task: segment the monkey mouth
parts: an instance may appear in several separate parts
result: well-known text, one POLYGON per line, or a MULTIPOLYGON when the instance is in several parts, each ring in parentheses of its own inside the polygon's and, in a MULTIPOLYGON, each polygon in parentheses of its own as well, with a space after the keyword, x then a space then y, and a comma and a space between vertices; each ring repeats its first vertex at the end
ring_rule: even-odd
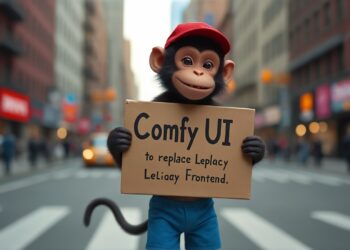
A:
POLYGON ((187 83, 179 79, 177 80, 182 83, 182 84, 191 88, 202 90, 208 90, 212 88, 212 87, 201 86, 187 83))

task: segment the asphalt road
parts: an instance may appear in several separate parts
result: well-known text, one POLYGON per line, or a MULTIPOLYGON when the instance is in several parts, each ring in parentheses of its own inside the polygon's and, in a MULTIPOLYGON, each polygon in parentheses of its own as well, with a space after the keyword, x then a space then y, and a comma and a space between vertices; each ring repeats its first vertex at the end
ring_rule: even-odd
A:
MULTIPOLYGON (((85 206, 94 198, 105 197, 115 200, 122 208, 128 220, 135 223, 143 221, 147 216, 147 211, 149 196, 120 195, 120 175, 117 169, 84 169, 79 160, 71 162, 68 166, 60 166, 8 181, 0 184, 0 249, 31 249, 35 250, 64 249, 144 249, 147 235, 135 236, 126 235, 116 224, 110 213, 104 208, 98 208, 95 212, 89 229, 84 227, 82 221, 85 206)), ((349 175, 286 167, 283 163, 272 166, 266 160, 253 170, 252 199, 248 201, 216 199, 215 204, 221 229, 223 249, 274 249, 278 250, 331 249, 350 249, 350 179, 349 175)))

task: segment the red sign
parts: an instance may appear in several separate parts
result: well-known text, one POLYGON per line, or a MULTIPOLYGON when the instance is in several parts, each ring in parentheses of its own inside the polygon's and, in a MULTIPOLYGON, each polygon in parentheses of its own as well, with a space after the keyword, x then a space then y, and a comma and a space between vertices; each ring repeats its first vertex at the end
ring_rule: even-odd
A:
POLYGON ((20 94, 13 91, 8 90, 4 89, 0 89, 0 117, 2 117, 11 120, 22 122, 28 122, 30 118, 30 106, 29 97, 20 94))

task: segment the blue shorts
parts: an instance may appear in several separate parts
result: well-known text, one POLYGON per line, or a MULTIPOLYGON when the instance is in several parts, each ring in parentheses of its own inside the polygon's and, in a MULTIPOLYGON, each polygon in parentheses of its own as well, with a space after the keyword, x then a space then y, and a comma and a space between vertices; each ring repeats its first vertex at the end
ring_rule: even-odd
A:
POLYGON ((151 250, 180 249, 180 234, 185 233, 185 248, 191 250, 206 250, 219 249, 221 245, 218 223, 214 207, 214 201, 210 198, 206 198, 195 201, 181 201, 159 196, 153 196, 150 201, 149 211, 147 240, 146 249, 151 250))

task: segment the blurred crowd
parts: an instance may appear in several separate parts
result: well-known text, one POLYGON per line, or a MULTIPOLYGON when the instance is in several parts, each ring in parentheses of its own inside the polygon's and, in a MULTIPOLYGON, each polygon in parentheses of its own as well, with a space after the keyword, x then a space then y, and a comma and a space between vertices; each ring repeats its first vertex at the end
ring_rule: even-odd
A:
POLYGON ((35 169, 38 165, 39 161, 44 161, 49 166, 52 162, 57 160, 66 159, 70 157, 77 156, 80 152, 79 144, 73 140, 68 138, 59 141, 50 139, 40 135, 39 133, 33 133, 23 144, 23 141, 19 141, 10 130, 6 130, 3 135, 0 135, 0 154, 5 174, 10 176, 12 165, 15 164, 29 164, 32 169, 35 169))
MULTIPOLYGON (((296 138, 295 140, 290 140, 284 135, 280 135, 279 137, 266 140, 267 152, 267 158, 272 161, 277 158, 282 159, 286 161, 296 161, 305 166, 311 164, 317 167, 321 167, 325 156, 324 153, 322 140, 318 137, 307 138, 303 137, 296 138)), ((346 135, 343 139, 341 145, 341 149, 343 154, 343 158, 347 163, 348 172, 350 173, 350 128, 349 128, 346 135)))

